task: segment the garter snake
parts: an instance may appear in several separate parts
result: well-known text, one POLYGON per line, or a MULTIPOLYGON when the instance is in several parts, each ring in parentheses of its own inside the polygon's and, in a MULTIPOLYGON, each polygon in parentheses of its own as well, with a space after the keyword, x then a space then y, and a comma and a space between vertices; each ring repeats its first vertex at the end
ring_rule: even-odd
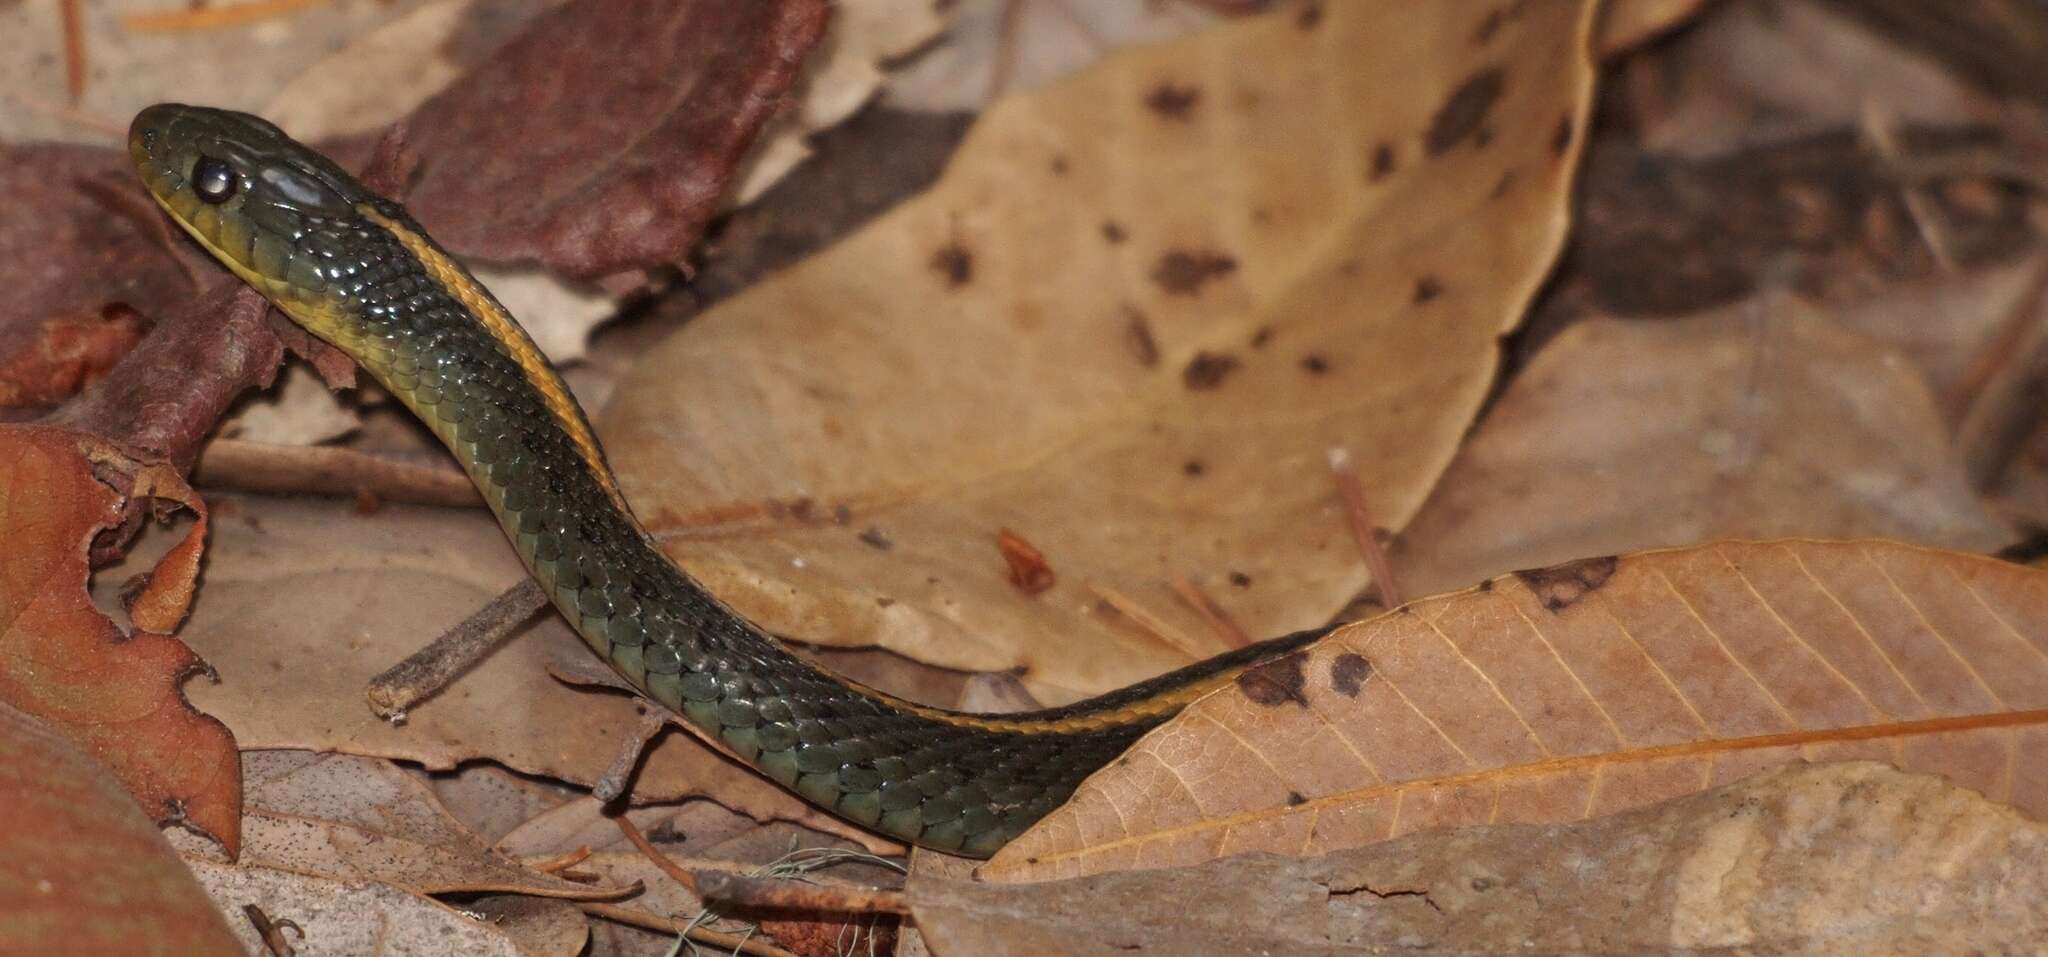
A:
POLYGON ((625 679, 760 772, 825 809, 890 836, 954 853, 985 857, 1066 799, 1081 781, 1188 702, 1268 658, 1309 643, 1320 629, 1262 642, 1071 706, 1017 714, 979 715, 921 706, 828 672, 794 655, 671 563, 633 516, 585 414, 515 319, 398 204, 368 190, 334 162, 254 115, 163 103, 138 114, 129 135, 130 157, 152 197, 187 234, 293 320, 347 354, 421 419, 450 450, 482 494, 530 573, 581 637, 625 679))

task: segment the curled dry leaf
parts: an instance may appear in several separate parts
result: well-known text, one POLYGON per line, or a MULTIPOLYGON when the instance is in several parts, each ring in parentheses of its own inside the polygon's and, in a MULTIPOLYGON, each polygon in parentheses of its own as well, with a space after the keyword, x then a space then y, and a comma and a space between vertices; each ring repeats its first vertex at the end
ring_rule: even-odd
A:
POLYGON ((621 385, 601 423, 628 494, 672 554, 722 596, 775 631, 822 644, 877 643, 928 662, 977 670, 1025 669, 1049 699, 1112 687, 1230 647, 1168 587, 1177 576, 1206 586, 1245 631, 1259 636, 1319 624, 1364 582, 1323 463, 1332 445, 1361 451, 1363 479, 1382 518, 1396 526, 1413 513, 1466 427, 1494 374, 1497 336, 1514 323, 1557 250, 1593 70, 1583 49, 1588 9, 1577 2, 1520 3, 1505 17, 1490 3, 1454 2, 1414 9, 1333 3, 1306 20, 1292 11, 1237 21, 1180 41, 1126 52, 1053 88, 1007 100, 982 117, 938 185, 845 241, 704 314, 652 353, 621 385), (1036 596, 1015 589, 991 539, 1004 527, 1033 543, 1059 582, 1036 596), (1108 594, 1173 634, 1161 635, 1109 607, 1108 594))
POLYGON ((1396 564, 1424 595, 1456 589, 1515 568, 1726 538, 1881 537, 1970 551, 1991 551, 2012 541, 2012 533, 1987 511, 1963 470, 1934 396, 1920 374, 1891 349, 1838 325, 1796 297, 1768 294, 1739 306, 1682 320, 1643 323, 1594 318, 1576 323, 1543 349, 1510 384, 1396 546, 1396 564))
MULTIPOLYGON (((580 900, 611 900, 620 896, 621 887, 578 884, 526 868, 487 847, 479 837, 448 814, 427 785, 383 760, 347 755, 320 755, 302 751, 247 751, 243 755, 246 792, 242 865, 352 881, 375 881, 422 894, 497 892, 580 900)), ((185 846, 187 856, 205 856, 203 848, 185 846)))
POLYGON ((24 954, 152 953, 190 955, 242 954, 227 926, 155 826, 103 766, 81 753, 61 734, 11 707, 0 703, 0 807, 6 810, 0 833, 0 925, 0 950, 24 954))
POLYGON ((2038 816, 2048 807, 2048 573, 1979 556, 1888 543, 1788 541, 1719 544, 1582 561, 1508 576, 1338 630, 1309 648, 1248 671, 1237 683, 1197 702, 1084 783, 1071 801, 998 853, 981 874, 1007 880, 1045 879, 1137 866, 1174 866, 1252 850, 1311 855, 1447 825, 1577 820, 1681 795, 1788 761, 1869 758, 1934 773, 2038 816))
POLYGON ((2048 930, 2040 900, 2048 890, 2048 827, 1935 777, 1904 774, 1866 761, 1773 769, 1719 789, 1604 818, 1561 825, 1484 826, 1429 833, 1307 860, 1256 854, 1182 869, 1115 873, 1021 887, 913 877, 910 887, 915 918, 935 954, 992 957, 1029 954, 1324 955, 1332 953, 1613 954, 1705 955, 1726 953, 1905 955, 2033 952, 2048 930))
MULTIPOLYGON (((371 515, 358 515, 347 503, 227 497, 218 501, 204 600, 181 635, 219 669, 220 681, 191 687, 193 702, 233 727, 245 747, 335 751, 413 761, 438 770, 483 757, 524 772, 588 785, 603 773, 638 717, 631 698, 572 690, 549 677, 548 662, 559 654, 587 660, 589 651, 552 612, 544 615, 394 727, 373 715, 364 697, 366 682, 514 583, 525 573, 496 525, 480 512, 388 506, 371 515)), ((634 778, 634 799, 647 802, 704 794, 761 819, 787 818, 841 833, 849 829, 684 734, 664 735, 634 778)))
POLYGON ((183 618, 190 601, 206 533, 206 508, 169 466, 138 464, 90 437, 58 429, 19 426, 0 429, 0 535, 7 553, 0 565, 0 701, 38 717, 109 767, 152 818, 181 821, 219 840, 231 855, 237 844, 241 794, 234 739, 221 722, 192 710, 179 691, 185 677, 206 667, 187 645, 164 635, 183 618), (154 565, 135 569, 146 577, 128 601, 134 631, 124 629, 94 607, 88 587, 88 552, 101 531, 118 527, 147 499, 184 506, 198 517, 179 542, 154 565), (101 476, 121 476, 132 484, 133 500, 106 485, 101 476))

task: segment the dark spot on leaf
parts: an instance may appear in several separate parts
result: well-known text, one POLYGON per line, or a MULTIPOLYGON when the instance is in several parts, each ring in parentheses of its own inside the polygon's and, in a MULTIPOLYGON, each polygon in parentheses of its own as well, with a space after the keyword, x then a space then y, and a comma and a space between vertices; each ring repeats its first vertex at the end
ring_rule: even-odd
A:
POLYGON ((1374 671, 1368 659, 1353 653, 1342 653, 1334 659, 1331 669, 1332 688, 1347 698, 1355 698, 1374 671))
POLYGON ((1555 155, 1562 156, 1570 146, 1575 129, 1572 115, 1568 114, 1560 118, 1551 145, 1552 151, 1555 155))
POLYGON ((1171 250, 1164 254, 1150 277, 1169 294, 1195 295, 1206 282, 1233 272, 1237 265, 1233 257, 1210 251, 1171 250))
POLYGON ((1483 581, 1477 586, 1477 590, 1483 593, 1493 591, 1494 584, 1492 579, 1488 579, 1483 581))
POLYGON ((1228 354, 1198 352, 1183 370, 1183 377, 1186 387, 1191 390, 1207 390, 1218 387, 1225 377, 1239 366, 1239 360, 1228 354))
POLYGON ((1324 357, 1318 354, 1309 354, 1301 359, 1301 367, 1307 372, 1313 375, 1320 375, 1328 371, 1328 362, 1324 357))
POLYGON ((893 547, 893 542, 877 527, 871 526, 858 534, 857 539, 865 544, 878 550, 887 551, 893 547))
POLYGON ((1286 802, 1288 806, 1297 806, 1306 803, 1307 799, 1303 795, 1296 791, 1289 791, 1286 797, 1286 802))
POLYGON ((1189 477, 1201 477, 1205 472, 1205 464, 1198 460, 1190 460, 1184 463, 1182 470, 1185 475, 1189 477))
POLYGON ((1101 230, 1102 235, 1106 241, 1112 244, 1121 244, 1127 237, 1127 233, 1121 225, 1112 220, 1106 220, 1102 223, 1101 230))
POLYGON ((1430 156, 1439 156, 1478 134, 1486 124, 1492 109, 1505 91, 1505 70, 1496 66, 1483 69, 1469 78, 1457 88, 1437 111, 1425 136, 1425 149, 1430 156))
POLYGON ((1252 583, 1252 578, 1248 574, 1238 571, 1231 571, 1228 576, 1228 580, 1234 587, 1243 588, 1249 587, 1252 583))
POLYGON ((1397 164, 1396 155, 1391 145, 1386 143, 1380 143, 1373 149, 1368 176, 1369 181, 1377 181, 1392 173, 1395 169, 1397 164))
POLYGON ((1160 358, 1160 352, 1146 316, 1135 307, 1127 305, 1123 307, 1126 318, 1125 341, 1140 365, 1149 368, 1157 366, 1160 358))
POLYGON ((883 608, 887 608, 896 603, 895 599, 888 597, 877 597, 876 602, 877 606, 883 608))
POLYGON ((1247 669, 1237 677, 1236 683, 1245 696, 1256 703, 1268 706, 1277 706, 1291 702, 1306 707, 1308 703, 1304 693, 1306 652, 1295 651, 1247 669))
POLYGON ((1515 171, 1511 169, 1503 172, 1497 181, 1490 194, 1490 198, 1499 199, 1507 193, 1513 184, 1515 176, 1515 171))
POLYGON ((1069 165, 1067 159, 1063 156, 1054 156, 1050 162, 1050 168, 1052 173, 1056 176, 1065 176, 1069 170, 1069 165))
POLYGON ((1166 119, 1185 120, 1200 98, 1200 91, 1193 86, 1181 87, 1166 81, 1154 88, 1147 96, 1145 102, 1148 108, 1166 119))
POLYGON ((1443 291, 1443 287, 1440 281, 1431 276, 1422 276, 1416 281, 1412 298, 1413 303, 1419 305, 1427 303, 1439 297, 1443 291))
POLYGON ((1503 11, 1496 9, 1489 12, 1474 32, 1472 41, 1475 46, 1483 46, 1490 42, 1503 24, 1505 19, 1503 11))
POLYGON ((972 278, 973 257, 970 251, 957 242, 952 242, 936 251, 929 262, 930 267, 941 274, 949 287, 957 288, 968 283, 972 278))
POLYGON ((1262 348, 1269 343, 1273 335, 1272 326, 1260 326, 1253 334, 1249 341, 1250 347, 1257 349, 1262 348))
POLYGON ((1540 569, 1515 571, 1515 576, 1532 591, 1549 611, 1558 612, 1572 605, 1588 594, 1600 588, 1612 577, 1618 566, 1618 558, 1611 555, 1585 559, 1540 569))
POLYGON ((1295 23, 1298 29, 1305 31, 1313 30, 1320 24, 1323 14, 1323 9, 1321 3, 1311 3, 1304 6, 1297 15, 1295 23))
POLYGON ((850 523, 852 516, 851 508, 843 504, 833 506, 833 519, 835 523, 842 526, 850 523))

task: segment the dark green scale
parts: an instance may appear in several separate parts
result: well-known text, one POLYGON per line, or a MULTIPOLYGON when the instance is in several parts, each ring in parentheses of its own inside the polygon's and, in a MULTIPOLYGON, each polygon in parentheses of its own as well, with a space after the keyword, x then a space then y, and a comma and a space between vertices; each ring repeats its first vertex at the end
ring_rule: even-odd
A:
MULTIPOLYGON (((332 163, 254 116, 201 108, 164 104, 142 111, 131 128, 130 153, 152 194, 188 232, 296 319, 352 356, 431 427, 468 471, 533 575, 568 621, 625 678, 785 787, 858 823, 916 844, 985 857, 1066 799, 1083 778, 1115 757, 1164 716, 1126 713, 1128 707, 1305 645, 1322 632, 1301 633, 1250 647, 1073 706, 1002 717, 1016 728, 989 729, 949 712, 918 712, 852 686, 790 653, 671 564, 607 488, 608 469, 590 462, 545 399, 550 390, 567 395, 553 369, 519 359, 538 355, 521 331, 503 338, 430 268, 452 263, 398 205, 374 195, 332 163), (1093 714, 1115 717, 1097 730, 1054 728, 1056 722, 1093 714), (417 237, 414 248, 379 218, 417 237)), ((502 313, 484 292, 475 307, 502 313)), ((568 427, 588 431, 580 409, 568 427)))

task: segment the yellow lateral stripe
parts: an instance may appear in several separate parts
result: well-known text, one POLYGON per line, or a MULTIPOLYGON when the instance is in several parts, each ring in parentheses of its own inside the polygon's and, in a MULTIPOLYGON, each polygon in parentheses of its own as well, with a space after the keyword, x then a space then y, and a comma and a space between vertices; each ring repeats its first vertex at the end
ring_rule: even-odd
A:
POLYGON ((429 275, 479 320, 489 334, 512 356, 530 385, 539 393, 557 424, 571 437, 584 461, 610 497, 625 511, 625 505, 599 446, 580 409, 545 356, 538 349, 523 329, 461 265, 455 262, 419 234, 365 204, 357 207, 359 213, 391 234, 418 259, 429 275))

